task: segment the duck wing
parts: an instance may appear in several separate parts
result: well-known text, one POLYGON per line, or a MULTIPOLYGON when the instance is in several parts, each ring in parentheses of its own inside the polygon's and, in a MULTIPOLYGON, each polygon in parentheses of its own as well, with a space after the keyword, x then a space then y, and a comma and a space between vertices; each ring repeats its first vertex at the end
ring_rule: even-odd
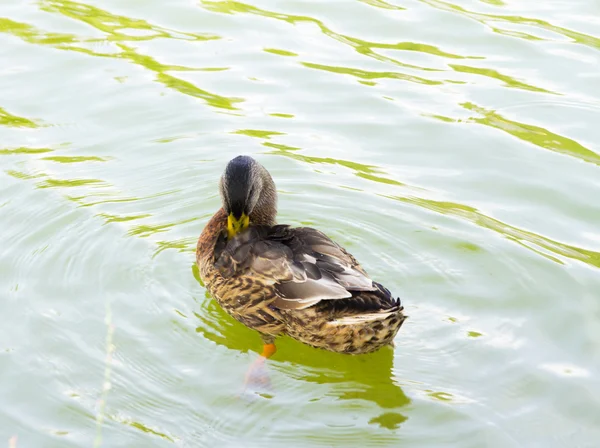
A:
POLYGON ((261 280, 264 284, 273 285, 279 294, 273 305, 281 309, 304 309, 325 300, 346 299, 361 291, 376 291, 377 287, 352 256, 323 233, 315 229, 306 227, 294 228, 284 225, 274 226, 252 226, 229 241, 225 231, 220 236, 215 247, 215 266, 223 277, 245 276, 261 280))

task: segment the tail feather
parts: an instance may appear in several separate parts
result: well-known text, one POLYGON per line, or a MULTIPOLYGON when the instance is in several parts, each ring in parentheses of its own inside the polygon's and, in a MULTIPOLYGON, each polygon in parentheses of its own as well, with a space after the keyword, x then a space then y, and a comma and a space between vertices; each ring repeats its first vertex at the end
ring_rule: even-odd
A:
POLYGON ((330 324, 335 325, 353 325, 361 323, 380 321, 384 320, 393 314, 397 313, 397 310, 394 311, 364 314, 345 316, 331 321, 330 324))

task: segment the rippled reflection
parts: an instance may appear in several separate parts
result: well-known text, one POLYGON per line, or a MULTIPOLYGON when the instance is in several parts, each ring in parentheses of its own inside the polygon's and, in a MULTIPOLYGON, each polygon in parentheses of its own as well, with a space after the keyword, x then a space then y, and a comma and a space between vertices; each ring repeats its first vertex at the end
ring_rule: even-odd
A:
POLYGON ((536 126, 507 119, 498 113, 484 108, 471 103, 462 104, 465 109, 478 113, 482 117, 475 117, 470 119, 474 122, 492 127, 498 129, 539 147, 563 154, 578 158, 597 165, 600 164, 600 155, 588 149, 576 141, 560 135, 538 126, 536 126))
POLYGON ((407 197, 399 197, 389 196, 389 198, 408 203, 414 204, 442 214, 451 215, 467 220, 481 227, 495 231, 531 250, 533 250, 540 255, 560 263, 558 259, 525 243, 530 243, 552 253, 572 259, 578 260, 595 267, 600 267, 600 252, 593 251, 580 248, 554 241, 548 238, 504 223, 498 220, 485 215, 473 207, 449 202, 435 201, 421 198, 407 197))
POLYGON ((521 24, 554 32, 558 34, 572 39, 574 43, 585 45, 593 48, 600 49, 600 39, 562 27, 554 25, 544 20, 526 17, 511 15, 501 15, 480 13, 473 11, 452 3, 439 0, 419 0, 422 2, 437 8, 454 12, 468 17, 486 25, 496 32, 510 36, 538 40, 547 40, 542 37, 501 29, 492 25, 492 24, 500 22, 521 24))
POLYGON ((51 152, 54 150, 47 148, 38 148, 22 147, 17 148, 0 148, 0 155, 5 155, 28 154, 39 154, 51 152))
POLYGON ((596 126, 598 99, 594 84, 600 39, 592 34, 595 17, 590 2, 573 1, 572 12, 554 2, 537 7, 500 0, 452 1, 359 0, 341 5, 329 2, 260 2, 216 0, 148 2, 42 0, 31 3, 8 0, 0 18, 5 87, 0 106, 0 232, 6 242, 0 255, 0 285, 6 296, 0 303, 6 327, 0 338, 0 422, 10 446, 95 446, 115 446, 414 446, 458 446, 575 445, 598 439, 594 417, 599 404, 588 392, 598 386, 596 341, 600 339, 596 312, 600 257, 596 219, 600 159, 596 126), (226 160, 240 153, 254 155, 272 169, 281 194, 281 221, 321 228, 357 256, 372 275, 399 294, 412 318, 392 348, 358 358, 316 350, 284 337, 268 366, 273 389, 247 400, 235 398, 261 343, 256 333, 231 320, 206 294, 193 263, 197 236, 219 203, 217 181, 226 160), (516 159, 515 171, 497 166, 504 153, 481 150, 487 141, 516 159), (552 438, 538 428, 554 427, 552 438))
POLYGON ((469 66, 453 64, 448 65, 454 70, 458 72, 468 73, 493 78, 504 82, 506 86, 526 90, 551 94, 557 94, 548 90, 525 83, 517 80, 507 75, 502 74, 496 70, 487 68, 481 68, 469 66))
POLYGON ((328 66, 321 64, 317 64, 306 62, 302 64, 308 68, 318 69, 329 72, 350 75, 362 79, 370 80, 383 78, 392 79, 397 79, 429 85, 438 85, 443 83, 440 81, 430 80, 423 78, 400 73, 398 72, 376 72, 350 68, 346 67, 328 66))
POLYGON ((139 53, 134 47, 126 45, 125 42, 131 42, 162 38, 204 41, 219 39, 219 36, 185 33, 154 26, 145 21, 112 14, 102 9, 78 2, 70 1, 41 1, 42 9, 54 13, 59 13, 75 20, 81 21, 107 34, 106 39, 89 38, 83 39, 84 43, 106 42, 111 44, 112 51, 102 53, 79 44, 82 40, 78 36, 66 34, 50 33, 39 30, 29 25, 0 18, 0 32, 7 32, 23 39, 27 42, 52 46, 60 49, 84 53, 92 56, 124 59, 144 67, 156 73, 156 80, 168 87, 187 95, 201 99, 213 107, 230 110, 238 109, 235 105, 244 99, 222 96, 202 89, 167 72, 188 71, 200 71, 206 69, 163 64, 150 56, 139 53), (148 34, 133 36, 123 33, 127 28, 148 32, 148 34))
MULTIPOLYGON (((486 109, 473 103, 468 102, 460 104, 464 109, 478 113, 481 116, 470 117, 467 121, 491 127, 507 133, 519 139, 532 144, 541 148, 580 159, 597 165, 600 164, 600 155, 574 140, 561 135, 539 126, 508 119, 495 111, 486 109)), ((460 122, 462 120, 440 115, 428 115, 433 118, 447 122, 460 122)))
POLYGON ((67 163, 67 164, 71 163, 94 162, 106 162, 107 160, 106 158, 95 156, 50 156, 48 157, 43 157, 42 160, 46 160, 61 163, 67 163))
POLYGON ((399 186, 406 185, 396 180, 380 176, 379 174, 385 174, 381 168, 375 166, 362 164, 348 160, 318 157, 305 155, 299 153, 300 148, 296 148, 264 141, 262 145, 274 149, 267 154, 286 156, 299 161, 311 164, 329 164, 342 166, 350 169, 359 177, 376 182, 399 186))
MULTIPOLYGON (((331 386, 330 391, 340 400, 364 400, 375 404, 385 411, 381 414, 373 417, 370 422, 389 429, 396 429, 408 418, 397 411, 411 402, 393 377, 392 369, 393 363, 393 350, 389 347, 378 352, 363 356, 355 356, 332 353, 322 350, 313 349, 288 338, 278 339, 278 353, 268 362, 297 380, 331 386)), ((216 303, 209 299, 202 305, 203 313, 194 313, 200 324, 195 330, 208 340, 233 350, 245 352, 250 345, 258 351, 260 343, 257 333, 241 326, 222 311, 216 303)), ((278 390, 274 385, 270 394, 277 396, 278 390)))
POLYGON ((67 0, 42 0, 40 3, 40 8, 45 11, 62 14, 67 17, 82 21, 105 33, 109 34, 108 40, 113 41, 140 41, 162 38, 190 40, 200 40, 215 39, 219 37, 182 32, 165 28, 148 23, 147 21, 114 14, 100 8, 92 6, 82 2, 71 1, 67 0), (146 34, 138 35, 127 34, 127 30, 133 30, 144 31, 146 34))
MULTIPOLYGON (((378 49, 408 51, 416 51, 443 58, 458 59, 473 58, 477 59, 481 57, 462 56, 444 51, 435 46, 423 43, 407 42, 401 42, 392 44, 388 43, 371 42, 335 32, 321 21, 312 17, 287 14, 265 10, 245 3, 233 1, 215 1, 201 0, 202 5, 209 10, 228 14, 241 13, 258 15, 284 21, 293 24, 307 22, 317 25, 323 34, 343 44, 351 46, 359 54, 384 62, 392 63, 397 66, 429 72, 437 72, 442 70, 433 68, 418 66, 406 63, 394 58, 381 54, 374 50, 378 49)), ((432 85, 439 84, 439 81, 429 80, 400 73, 391 72, 372 76, 394 78, 432 85)), ((313 68, 322 68, 319 64, 304 62, 306 66, 313 68)), ((354 69, 335 67, 339 70, 353 71, 354 69)), ((387 3, 377 1, 378 6, 385 6, 387 3)), ((391 5, 387 5, 387 9, 391 9, 391 5)), ((361 74, 361 69, 356 71, 361 74)))
POLYGON ((400 11, 406 10, 407 9, 400 6, 399 6, 391 4, 382 0, 359 0, 359 1, 367 4, 373 6, 384 9, 400 11))
POLYGON ((5 126, 17 127, 36 128, 40 125, 31 120, 26 118, 17 116, 12 114, 8 112, 4 109, 0 107, 0 126, 4 125, 5 126))

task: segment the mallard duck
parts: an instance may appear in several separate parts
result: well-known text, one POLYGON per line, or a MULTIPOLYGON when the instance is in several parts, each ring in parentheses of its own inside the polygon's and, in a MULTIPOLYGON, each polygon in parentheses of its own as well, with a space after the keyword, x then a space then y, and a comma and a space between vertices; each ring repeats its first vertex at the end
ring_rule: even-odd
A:
POLYGON ((354 257, 318 229, 276 224, 277 198, 275 185, 269 172, 253 158, 239 155, 228 163, 219 183, 222 206, 209 221, 200 236, 197 247, 196 259, 200 275, 209 292, 226 312, 248 327, 259 332, 264 342, 262 356, 268 359, 275 351, 275 337, 285 334, 310 346, 341 353, 361 354, 375 351, 386 345, 393 345, 393 340, 406 317, 399 299, 395 299, 387 289, 370 278, 354 257))

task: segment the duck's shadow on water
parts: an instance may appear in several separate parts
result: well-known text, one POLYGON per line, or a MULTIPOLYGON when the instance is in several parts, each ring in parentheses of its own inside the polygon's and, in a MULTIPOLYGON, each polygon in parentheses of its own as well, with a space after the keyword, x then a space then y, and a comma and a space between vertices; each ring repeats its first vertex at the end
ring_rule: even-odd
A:
MULTIPOLYGON (((397 429, 408 418, 397 411, 411 402, 399 385, 395 382, 392 371, 394 355, 394 348, 386 347, 372 354, 360 355, 345 355, 312 348, 286 337, 277 338, 278 351, 267 363, 266 368, 267 372, 278 371, 292 380, 331 386, 326 393, 328 397, 334 396, 341 400, 363 400, 374 403, 379 409, 378 414, 368 422, 389 429, 397 429)), ((195 315, 200 321, 196 331, 215 343, 240 352, 255 351, 258 358, 261 345, 260 338, 256 332, 245 327, 226 314, 215 301, 207 297, 207 300, 199 300, 202 310, 195 315)), ((250 385, 240 397, 250 404, 261 396, 270 398, 278 396, 278 381, 273 384, 250 385)), ((240 391, 244 378, 240 377, 240 391)))

